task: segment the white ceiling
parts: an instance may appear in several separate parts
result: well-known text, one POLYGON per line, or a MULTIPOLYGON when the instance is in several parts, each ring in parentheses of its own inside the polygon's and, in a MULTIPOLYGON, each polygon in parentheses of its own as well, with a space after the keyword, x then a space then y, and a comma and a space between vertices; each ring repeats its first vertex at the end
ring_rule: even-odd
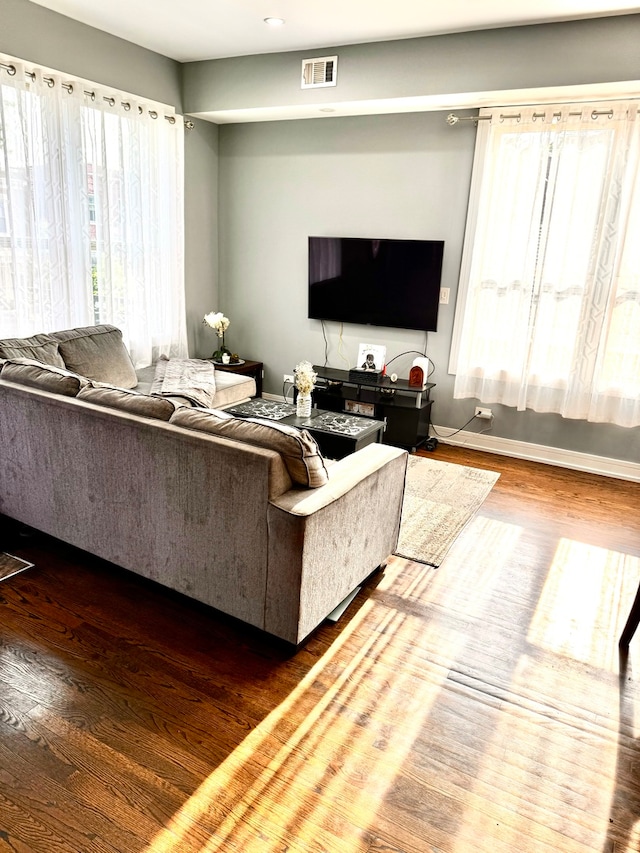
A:
POLYGON ((39 5, 182 62, 398 39, 489 28, 579 19, 640 12, 637 3, 620 0, 320 0, 179 0, 36 0, 39 5), (263 23, 266 16, 279 16, 287 22, 276 29, 263 23))

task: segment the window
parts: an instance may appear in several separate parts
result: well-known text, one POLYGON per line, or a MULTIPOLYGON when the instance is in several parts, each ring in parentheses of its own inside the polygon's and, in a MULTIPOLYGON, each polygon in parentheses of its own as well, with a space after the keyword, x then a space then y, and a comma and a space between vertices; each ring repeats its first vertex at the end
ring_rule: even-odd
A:
POLYGON ((83 325, 110 323, 120 327, 136 366, 148 365, 160 355, 186 356, 183 257, 183 124, 125 95, 104 97, 100 93, 86 94, 87 84, 25 69, 19 62, 0 71, 0 337, 20 336, 83 325), (16 74, 6 73, 15 66, 16 74))
POLYGON ((637 102, 522 109, 513 115, 480 119, 450 367, 456 375, 454 397, 474 397, 482 401, 628 427, 640 425, 640 242, 634 236, 640 227, 640 125, 637 102))

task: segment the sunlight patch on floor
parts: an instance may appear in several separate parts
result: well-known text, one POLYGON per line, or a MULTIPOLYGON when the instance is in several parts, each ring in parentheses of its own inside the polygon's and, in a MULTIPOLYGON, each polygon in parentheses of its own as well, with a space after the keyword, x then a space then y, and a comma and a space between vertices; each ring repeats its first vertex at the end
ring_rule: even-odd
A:
POLYGON ((286 849, 294 853, 320 848, 353 853, 370 849, 369 826, 383 822, 389 795, 402 778, 406 784, 414 773, 412 751, 429 727, 433 709, 451 689, 467 689, 450 680, 470 640, 463 626, 473 622, 476 633, 483 625, 482 611, 498 592, 519 545, 522 528, 478 517, 471 523, 476 528, 456 546, 456 561, 436 569, 414 563, 392 563, 354 616, 347 620, 333 645, 292 691, 206 779, 147 847, 145 853, 177 853, 184 846, 206 852, 236 850, 248 853, 286 849), (481 536, 486 545, 481 554, 471 544, 481 536))
MULTIPOLYGON (((484 852, 483 842, 477 842, 486 833, 490 851, 513 851, 535 842, 536 850, 568 853, 615 849, 604 845, 608 834, 614 830, 619 833, 618 819, 613 826, 614 804, 617 791, 628 789, 619 767, 618 707, 610 708, 611 690, 605 689, 597 666, 589 675, 581 661, 571 662, 551 651, 532 651, 531 655, 522 655, 507 689, 503 690, 494 728, 474 777, 465 815, 455 839, 454 853, 467 853, 472 849, 484 852), (575 678, 592 680, 592 691, 588 707, 575 706, 575 678), (480 810, 474 807, 475 800, 483 806, 480 810)), ((636 851, 636 847, 616 846, 615 851, 636 851)), ((625 833, 616 835, 618 844, 625 833)))
POLYGON ((637 589, 640 573, 640 558, 564 538, 559 540, 526 635, 529 650, 519 657, 509 685, 487 684, 487 691, 500 697, 499 713, 483 759, 474 778, 465 816, 455 838, 454 853, 467 853, 471 849, 484 851, 482 837, 491 839, 488 851, 514 850, 522 847, 523 839, 535 839, 536 849, 580 853, 584 850, 614 850, 627 853, 638 850, 638 828, 625 748, 635 737, 632 719, 616 702, 611 704, 612 684, 617 686, 620 661, 617 641, 637 589), (479 811, 474 808, 474 796, 485 805, 494 791, 494 804, 490 810, 479 811), (576 705, 576 695, 583 695, 586 680, 588 701, 576 705), (581 682, 583 691, 577 694, 572 685, 581 682))
POLYGON ((625 622, 640 580, 640 558, 626 554, 567 539, 560 539, 558 546, 528 634, 528 640, 532 644, 612 672, 618 671, 617 641, 625 622))
MULTIPOLYGON (((403 666, 402 653, 394 658, 387 645, 399 633, 414 641, 423 627, 415 618, 387 609, 380 620, 373 613, 376 603, 366 602, 332 647, 280 706, 264 719, 195 792, 165 830, 148 845, 146 853, 175 853, 180 847, 180 839, 194 827, 205 822, 211 805, 223 801, 228 805, 226 817, 216 823, 215 835, 201 847, 203 852, 224 849, 248 851, 279 849, 278 838, 298 839, 301 848, 333 823, 336 842, 345 853, 363 849, 357 838, 340 836, 340 826, 357 816, 357 824, 366 829, 395 774, 396 765, 409 750, 416 730, 420 727, 447 672, 435 668, 429 679, 416 679, 403 666), (340 658, 340 672, 327 677, 324 670, 346 646, 363 620, 368 624, 368 639, 340 658), (379 668, 382 656, 387 680, 394 679, 394 690, 384 690, 379 670, 370 684, 370 668, 379 668), (300 704, 308 703, 311 696, 315 699, 305 711, 303 723, 291 730, 286 720, 300 718, 300 704), (326 682, 326 688, 318 699, 317 681, 326 682), (251 778, 247 785, 238 783, 248 772, 251 778), (379 720, 389 720, 391 724, 382 726, 379 720), (398 705, 398 695, 405 700, 398 705)), ((295 842, 286 849, 296 850, 295 842)))

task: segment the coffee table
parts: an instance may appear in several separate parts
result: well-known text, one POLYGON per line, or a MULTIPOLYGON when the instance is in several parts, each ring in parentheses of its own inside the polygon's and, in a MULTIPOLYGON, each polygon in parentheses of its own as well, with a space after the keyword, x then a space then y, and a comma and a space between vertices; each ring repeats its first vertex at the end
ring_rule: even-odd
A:
POLYGON ((297 417, 295 405, 262 399, 254 399, 231 407, 227 411, 237 417, 264 418, 306 430, 315 438, 322 453, 329 458, 339 459, 371 443, 380 442, 385 428, 385 422, 362 416, 328 411, 313 408, 309 417, 297 417))

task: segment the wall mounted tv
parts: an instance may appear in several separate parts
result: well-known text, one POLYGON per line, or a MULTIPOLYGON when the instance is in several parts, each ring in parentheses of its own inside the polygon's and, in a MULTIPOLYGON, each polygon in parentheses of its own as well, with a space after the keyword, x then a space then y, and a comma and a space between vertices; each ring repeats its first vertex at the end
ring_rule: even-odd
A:
POLYGON ((444 241, 401 239, 374 239, 335 237, 309 237, 308 253, 308 318, 409 329, 436 331, 440 291, 444 241))

